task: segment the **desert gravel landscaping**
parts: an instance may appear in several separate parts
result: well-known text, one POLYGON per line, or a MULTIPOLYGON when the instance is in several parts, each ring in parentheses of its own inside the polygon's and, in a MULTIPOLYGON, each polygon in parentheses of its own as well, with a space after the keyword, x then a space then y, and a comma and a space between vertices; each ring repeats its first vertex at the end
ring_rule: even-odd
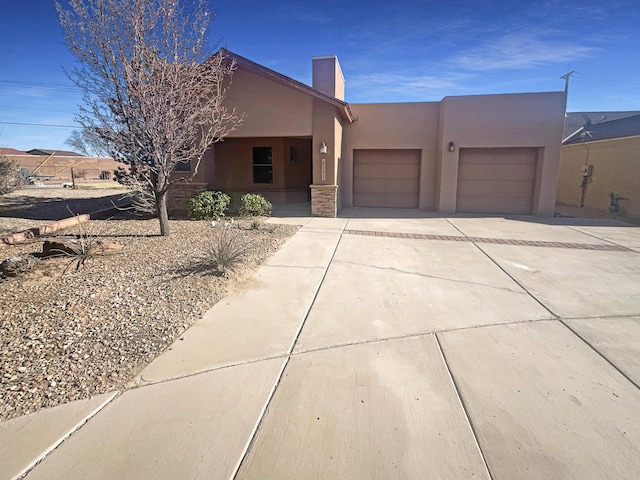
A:
POLYGON ((71 214, 92 212, 107 209, 126 201, 124 197, 126 190, 121 188, 97 189, 36 188, 31 189, 20 189, 4 195, 0 196, 0 236, 51 223, 53 221, 69 217, 71 214))
MULTIPOLYGON (((273 253, 296 231, 297 227, 240 220, 228 224, 203 221, 171 220, 171 237, 160 237, 157 220, 133 220, 112 219, 91 222, 60 232, 58 238, 71 238, 82 232, 91 238, 116 243, 123 248, 117 253, 93 256, 78 271, 73 257, 38 259, 31 272, 0 280, 0 421, 105 392, 123 389, 129 380, 237 284, 247 279, 257 266, 273 253), (207 248, 225 230, 232 230, 241 241, 253 245, 236 270, 222 274, 198 268, 207 248)), ((28 244, 0 246, 0 261, 9 257, 42 251, 42 239, 36 239, 28 244)), ((0 217, 0 229, 24 228, 20 218, 0 217)), ((29 227, 45 223, 29 221, 29 227)))

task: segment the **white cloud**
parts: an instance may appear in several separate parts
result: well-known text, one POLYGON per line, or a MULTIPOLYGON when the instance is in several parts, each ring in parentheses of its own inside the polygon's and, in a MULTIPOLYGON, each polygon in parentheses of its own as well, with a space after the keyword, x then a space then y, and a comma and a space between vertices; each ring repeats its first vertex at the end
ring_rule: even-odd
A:
POLYGON ((411 72, 398 72, 383 74, 364 74, 351 77, 347 80, 347 90, 348 94, 354 93, 348 101, 355 102, 400 101, 404 98, 436 101, 447 95, 454 94, 464 87, 459 83, 467 77, 463 75, 451 75, 435 76, 419 74, 411 72))
POLYGON ((542 32, 517 32, 504 35, 496 39, 487 41, 454 57, 451 62, 458 67, 476 71, 481 70, 518 69, 536 67, 541 65, 555 63, 570 62, 591 57, 599 50, 595 47, 573 40, 567 40, 542 32))

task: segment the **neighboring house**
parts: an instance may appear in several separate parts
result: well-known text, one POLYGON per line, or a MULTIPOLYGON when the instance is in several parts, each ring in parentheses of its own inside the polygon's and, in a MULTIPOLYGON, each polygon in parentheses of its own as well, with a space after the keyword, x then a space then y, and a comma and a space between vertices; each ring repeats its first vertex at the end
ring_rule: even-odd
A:
POLYGON ((581 126, 572 125, 565 129, 561 158, 558 185, 557 200, 558 206, 585 207, 624 216, 640 218, 640 112, 600 112, 584 114, 568 114, 568 118, 582 117, 581 126))
POLYGON ((18 150, 11 148, 0 148, 0 155, 6 156, 11 155, 24 155, 27 153, 26 152, 18 150))
POLYGON ((334 218, 342 207, 387 207, 414 208, 442 213, 483 213, 553 215, 566 97, 564 92, 446 97, 440 102, 373 104, 348 104, 344 102, 345 82, 336 56, 313 57, 313 83, 310 87, 230 52, 224 52, 238 64, 225 102, 247 115, 243 124, 229 137, 218 143, 206 154, 192 184, 178 183, 172 193, 173 210, 183 209, 187 198, 202 189, 218 189, 237 195, 247 192, 259 192, 275 203, 311 201, 311 214, 334 218))
POLYGON ((44 149, 33 149, 25 152, 32 155, 43 155, 61 157, 61 156, 68 157, 75 157, 77 156, 79 157, 84 156, 78 153, 70 151, 64 151, 44 149))

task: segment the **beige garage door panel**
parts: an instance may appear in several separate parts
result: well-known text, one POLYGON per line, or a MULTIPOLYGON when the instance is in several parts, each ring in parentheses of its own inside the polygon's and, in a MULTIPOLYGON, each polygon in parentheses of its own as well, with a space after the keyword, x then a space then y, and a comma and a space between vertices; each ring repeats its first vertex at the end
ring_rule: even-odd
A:
POLYGON ((498 214, 510 214, 529 215, 531 212, 531 203, 529 199, 523 200, 519 200, 508 197, 475 197, 469 196, 458 199, 456 210, 457 213, 475 213, 498 214))
POLYGON ((354 179, 374 179, 378 178, 382 179, 387 178, 417 178, 419 171, 419 165, 409 164, 356 164, 354 167, 354 179))
POLYGON ((420 163, 420 150, 354 150, 354 206, 377 207, 417 208, 418 202, 420 163))
POLYGON ((498 169, 489 169, 484 165, 459 165, 459 180, 498 180, 502 181, 506 180, 525 181, 530 182, 535 176, 536 166, 535 165, 503 165, 498 169))
POLYGON ((367 179, 359 178, 354 179, 354 190, 361 192, 365 191, 386 193, 401 192, 413 192, 417 190, 418 184, 418 178, 391 178, 385 179, 369 178, 367 179))
POLYGON ((474 193, 474 196, 483 197, 487 196, 510 197, 529 199, 533 192, 533 186, 531 181, 512 181, 474 180, 472 181, 459 181, 459 189, 461 185, 463 189, 474 193))
POLYGON ((531 213, 536 172, 537 148, 464 148, 460 150, 458 178, 456 211, 463 213, 482 213, 527 214, 531 213))
POLYGON ((396 194, 374 193, 354 193, 354 205, 364 207, 378 207, 409 208, 417 208, 417 199, 416 195, 410 194, 396 194))

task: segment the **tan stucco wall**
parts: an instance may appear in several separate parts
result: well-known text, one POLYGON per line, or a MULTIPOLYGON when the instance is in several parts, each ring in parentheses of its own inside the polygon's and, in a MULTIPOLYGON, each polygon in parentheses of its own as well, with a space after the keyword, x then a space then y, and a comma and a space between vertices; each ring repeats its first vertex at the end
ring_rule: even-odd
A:
POLYGON ((312 84, 313 88, 338 99, 344 100, 345 90, 345 80, 340 66, 336 56, 331 55, 329 56, 320 56, 312 57, 312 72, 313 79, 312 84))
POLYGON ((313 185, 337 185, 337 177, 338 167, 342 153, 342 142, 343 128, 336 107, 321 100, 314 99, 313 116, 313 185), (327 147, 327 153, 321 153, 320 151, 323 141, 327 147), (325 175, 323 180, 322 173, 322 164, 323 158, 325 161, 325 175))
POLYGON ((426 210, 435 210, 436 155, 438 144, 438 122, 440 107, 440 102, 419 103, 369 104, 350 104, 351 110, 356 120, 345 128, 342 159, 340 170, 340 199, 342 208, 353 206, 353 151, 361 149, 412 149, 421 151, 419 208, 426 210))
POLYGON ((311 135, 312 127, 312 97, 305 94, 272 81, 248 71, 239 68, 233 73, 232 82, 227 92, 225 104, 236 109, 237 112, 246 114, 243 124, 235 131, 231 133, 232 137, 290 137, 311 135))
POLYGON ((562 146, 557 194, 557 201, 558 205, 579 206, 581 192, 580 181, 582 177, 580 173, 583 165, 593 165, 592 182, 588 183, 586 189, 584 197, 584 206, 608 212, 609 200, 609 192, 628 199, 620 200, 621 214, 632 217, 640 217, 640 136, 562 146))
MULTIPOLYGON (((456 212, 459 148, 534 147, 538 153, 532 215, 553 215, 566 99, 565 92, 447 97, 441 102, 350 105, 355 121, 349 125, 334 105, 239 67, 235 73, 226 103, 247 114, 244 124, 231 134, 232 138, 216 146, 216 155, 222 161, 213 161, 212 154, 207 155, 203 167, 207 183, 222 189, 236 188, 255 192, 256 186, 251 183, 251 168, 242 171, 230 159, 245 156, 250 161, 248 144, 224 145, 228 141, 253 137, 267 137, 273 141, 274 155, 274 185, 259 185, 260 190, 273 192, 284 191, 284 166, 276 164, 277 147, 283 155, 285 146, 275 147, 282 137, 311 137, 312 185, 338 185, 339 208, 353 206, 353 150, 411 149, 421 151, 419 208, 447 213, 456 212), (455 152, 447 152, 448 142, 455 142, 455 152), (328 153, 319 153, 323 141, 327 144, 328 153), (322 159, 325 163, 325 178, 322 178, 322 159), (246 153, 235 151, 244 148, 246 153)), ((344 80, 335 56, 314 58, 314 87, 339 97, 344 94, 344 80)))
POLYGON ((535 147, 539 149, 538 168, 534 197, 532 215, 550 216, 554 214, 556 189, 565 106, 565 92, 517 94, 447 97, 442 102, 439 131, 441 136, 438 148, 439 164, 438 192, 436 206, 437 211, 444 213, 453 213, 456 209, 456 201, 459 153, 460 148, 499 147, 535 147), (448 152, 447 147, 450 141, 456 145, 455 152, 448 152))

